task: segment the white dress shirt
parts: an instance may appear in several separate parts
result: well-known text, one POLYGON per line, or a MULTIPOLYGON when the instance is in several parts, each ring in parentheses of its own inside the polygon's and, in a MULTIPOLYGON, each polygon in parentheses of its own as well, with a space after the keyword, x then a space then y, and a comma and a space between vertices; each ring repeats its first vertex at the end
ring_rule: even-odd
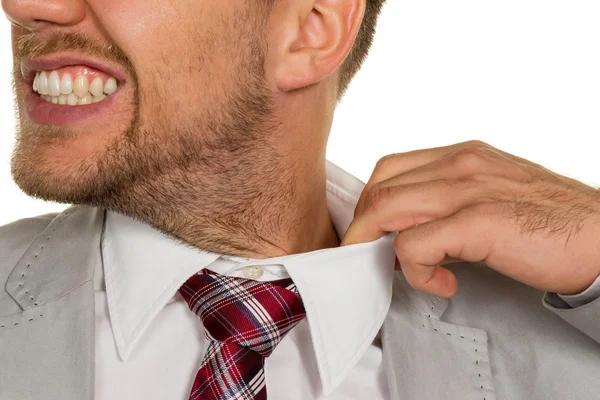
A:
MULTIPOLYGON (((302 400, 326 398, 336 400, 361 399, 389 399, 389 392, 382 360, 382 350, 378 334, 390 306, 392 277, 394 266, 393 233, 373 242, 262 260, 251 260, 201 251, 181 243, 140 222, 116 213, 107 212, 102 242, 103 269, 97 270, 95 280, 96 320, 96 400, 131 399, 186 400, 208 344, 200 321, 177 292, 179 288, 191 275, 204 268, 227 275, 244 277, 248 266, 260 265, 261 277, 257 280, 270 280, 292 277, 302 297, 307 315, 278 345, 265 364, 268 399, 302 400)), ((342 238, 352 219, 355 206, 365 184, 328 162, 327 169, 327 204, 337 233, 342 238)))
MULTIPOLYGON (((107 211, 102 243, 103 268, 97 269, 95 278, 96 324, 96 400, 135 399, 158 400, 187 400, 194 379, 208 344, 200 321, 177 292, 180 286, 193 274, 204 268, 226 275, 245 277, 249 266, 261 265, 253 270, 258 280, 270 280, 292 277, 304 301, 307 317, 282 340, 265 364, 267 391, 269 400, 347 399, 390 399, 383 363, 379 332, 390 305, 392 276, 394 268, 393 232, 373 242, 261 260, 252 260, 202 251, 183 244, 136 220, 107 211)), ((365 184, 328 161, 327 168, 327 205, 338 236, 343 237, 353 217, 354 208, 365 184)), ((576 307, 598 297, 600 290, 600 278, 587 291, 575 296, 562 296, 571 306, 576 307)))

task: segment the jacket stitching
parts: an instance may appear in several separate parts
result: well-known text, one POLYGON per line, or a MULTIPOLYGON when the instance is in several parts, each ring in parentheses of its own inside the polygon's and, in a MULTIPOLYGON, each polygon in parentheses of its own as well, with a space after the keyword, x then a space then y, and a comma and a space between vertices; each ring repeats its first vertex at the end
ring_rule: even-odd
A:
MULTIPOLYGON (((62 217, 58 221, 58 223, 62 223, 65 217, 69 215, 70 211, 65 211, 62 217)), ((40 249, 39 249, 37 254, 33 255, 36 260, 44 248, 44 245, 41 245, 40 249)), ((34 303, 34 306, 38 306, 38 302, 35 302, 34 297, 30 296, 30 300, 34 303)), ((46 238, 46 241, 49 241, 50 237, 50 233, 46 238)), ((32 263, 28 263, 26 268, 30 268, 32 263)), ((26 274, 27 273, 23 273, 20 277, 25 278, 26 274)), ((19 287, 20 287, 24 288, 23 284, 19 282, 19 287)), ((53 228, 52 232, 56 232, 56 228, 53 228)), ((25 294, 29 294, 27 290, 26 289, 25 294)))

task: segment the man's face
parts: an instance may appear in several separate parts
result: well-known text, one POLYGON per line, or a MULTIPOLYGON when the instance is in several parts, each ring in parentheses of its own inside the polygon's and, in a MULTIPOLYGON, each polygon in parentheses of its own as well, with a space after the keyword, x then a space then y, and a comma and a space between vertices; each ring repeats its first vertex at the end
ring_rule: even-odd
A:
POLYGON ((259 146, 261 135, 272 122, 271 93, 265 82, 265 10, 259 10, 255 2, 228 0, 213 1, 91 0, 41 0, 31 1, 3 0, 2 5, 9 19, 20 26, 13 26, 14 80, 18 114, 17 144, 12 161, 13 176, 20 187, 29 195, 62 202, 104 205, 136 187, 139 192, 146 182, 192 169, 197 172, 212 165, 214 172, 223 156, 234 157, 259 146), (76 78, 86 76, 91 99, 99 101, 88 105, 70 105, 71 95, 55 96, 60 104, 53 104, 32 90, 35 74, 37 91, 49 91, 58 74, 59 86, 54 88, 54 94, 69 90, 69 84, 61 85, 67 72, 73 82, 72 94, 87 86, 76 78), (45 72, 49 88, 41 89, 41 71, 45 72), (117 81, 117 89, 112 94, 111 84, 117 81))

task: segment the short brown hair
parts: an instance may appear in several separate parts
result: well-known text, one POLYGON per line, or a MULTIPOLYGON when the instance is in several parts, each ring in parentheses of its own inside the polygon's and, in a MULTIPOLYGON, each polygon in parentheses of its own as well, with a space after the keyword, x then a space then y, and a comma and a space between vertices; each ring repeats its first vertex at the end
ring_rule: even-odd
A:
POLYGON ((351 81, 363 64, 367 56, 373 41, 376 29, 377 21, 383 6, 386 0, 366 0, 366 7, 362 23, 353 46, 347 57, 339 67, 338 80, 338 91, 337 102, 339 103, 346 92, 351 81))

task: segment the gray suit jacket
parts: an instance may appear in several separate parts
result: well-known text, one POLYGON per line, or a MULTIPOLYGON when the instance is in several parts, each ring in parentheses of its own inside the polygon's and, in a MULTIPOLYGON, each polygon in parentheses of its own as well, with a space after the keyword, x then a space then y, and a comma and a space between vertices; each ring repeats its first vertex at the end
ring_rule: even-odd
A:
MULTIPOLYGON (((400 273, 395 276, 392 305, 382 331, 382 346, 392 399, 470 399, 477 400, 508 399, 600 399, 600 300, 572 310, 555 295, 542 293, 504 277, 481 265, 456 264, 451 266, 460 283, 459 293, 450 301, 422 293, 411 288, 400 273)), ((74 205, 61 214, 51 214, 18 221, 0 228, 0 400, 88 400, 94 397, 94 342, 95 334, 93 283, 94 270, 102 264, 100 244, 104 221, 104 210, 74 205)))

